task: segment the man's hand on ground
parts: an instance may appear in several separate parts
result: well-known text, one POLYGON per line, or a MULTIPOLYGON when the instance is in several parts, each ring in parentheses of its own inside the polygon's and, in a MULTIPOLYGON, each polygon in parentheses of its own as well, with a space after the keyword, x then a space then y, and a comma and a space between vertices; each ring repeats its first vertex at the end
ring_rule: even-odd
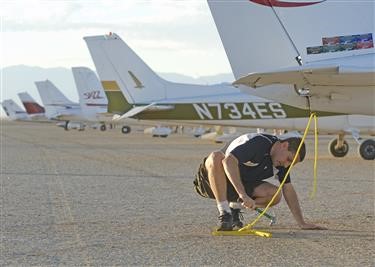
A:
POLYGON ((317 225, 310 223, 304 223, 300 225, 300 228, 304 230, 327 230, 327 228, 322 226, 317 225))

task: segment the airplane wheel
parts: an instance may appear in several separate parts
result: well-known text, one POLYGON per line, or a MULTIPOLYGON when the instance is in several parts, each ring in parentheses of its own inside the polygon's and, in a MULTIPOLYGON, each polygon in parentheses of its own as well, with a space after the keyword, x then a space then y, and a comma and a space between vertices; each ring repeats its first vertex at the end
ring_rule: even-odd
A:
POLYGON ((123 126, 121 130, 121 131, 123 134, 127 134, 131 132, 131 128, 128 126, 123 126))
POLYGON ((102 131, 106 131, 106 125, 104 124, 103 123, 100 127, 101 132, 102 131))
POLYGON ((332 156, 337 157, 342 157, 346 156, 349 150, 349 146, 346 140, 344 140, 343 145, 341 148, 336 148, 337 143, 338 141, 337 139, 333 139, 329 144, 329 151, 332 156))
POLYGON ((167 138, 169 136, 167 135, 160 135, 161 138, 167 138))
POLYGON ((366 160, 374 160, 375 158, 375 141, 371 139, 368 139, 361 143, 359 147, 359 153, 362 158, 366 160))

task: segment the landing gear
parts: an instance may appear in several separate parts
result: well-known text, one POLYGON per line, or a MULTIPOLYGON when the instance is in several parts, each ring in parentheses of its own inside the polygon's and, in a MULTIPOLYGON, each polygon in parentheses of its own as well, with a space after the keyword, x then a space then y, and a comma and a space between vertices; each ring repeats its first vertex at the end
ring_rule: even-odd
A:
POLYGON ((340 138, 334 139, 329 143, 329 153, 335 157, 342 157, 346 156, 349 150, 349 146, 346 140, 343 139, 344 136, 340 134, 339 137, 340 138))
POLYGON ((103 123, 100 127, 101 132, 102 131, 106 131, 106 125, 104 124, 103 123))
POLYGON ((64 126, 64 130, 67 131, 69 130, 68 125, 69 127, 69 121, 66 121, 64 126))
MULTIPOLYGON (((359 144, 358 149, 358 154, 365 160, 374 160, 375 158, 375 140, 372 139, 368 139, 362 142, 362 138, 360 137, 359 132, 353 132, 352 134, 355 141, 359 144)), ((340 133, 337 139, 333 139, 329 144, 329 153, 335 157, 343 157, 347 155, 349 151, 349 146, 346 140, 344 140, 344 135, 340 133)))
POLYGON ((358 149, 358 151, 361 157, 366 160, 374 160, 375 158, 375 141, 371 139, 368 139, 361 143, 358 149))
POLYGON ((121 128, 121 132, 124 134, 127 134, 131 132, 131 128, 128 126, 124 126, 121 128))

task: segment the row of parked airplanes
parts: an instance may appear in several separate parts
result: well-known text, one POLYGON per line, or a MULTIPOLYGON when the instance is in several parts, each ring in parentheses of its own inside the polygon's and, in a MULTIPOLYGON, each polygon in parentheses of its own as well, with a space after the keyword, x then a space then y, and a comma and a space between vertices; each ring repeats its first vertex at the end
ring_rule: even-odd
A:
MULTIPOLYGON (((349 134, 357 141, 359 154, 364 159, 375 159, 375 142, 372 138, 364 140, 361 135, 375 135, 375 84, 374 65, 375 59, 373 42, 374 26, 371 14, 373 3, 367 2, 359 4, 355 13, 350 1, 338 3, 332 0, 313 2, 303 5, 278 6, 279 1, 209 1, 208 3, 236 79, 233 84, 201 85, 174 83, 159 77, 115 32, 105 35, 84 37, 99 77, 90 69, 83 67, 71 68, 79 95, 79 104, 69 100, 48 80, 35 83, 43 103, 45 110, 26 93, 19 94, 22 102, 35 119, 44 116, 49 119, 62 120, 66 129, 83 127, 81 121, 99 122, 103 131, 108 123, 123 123, 126 118, 147 121, 156 121, 178 125, 199 125, 304 130, 311 110, 319 116, 319 134, 338 134, 329 144, 329 152, 336 157, 344 157, 350 148, 344 137, 349 134)), ((2 104, 9 116, 19 119, 23 111, 19 108, 15 110, 15 103, 6 99, 2 104)), ((130 131, 129 125, 122 125, 123 134, 130 131)))

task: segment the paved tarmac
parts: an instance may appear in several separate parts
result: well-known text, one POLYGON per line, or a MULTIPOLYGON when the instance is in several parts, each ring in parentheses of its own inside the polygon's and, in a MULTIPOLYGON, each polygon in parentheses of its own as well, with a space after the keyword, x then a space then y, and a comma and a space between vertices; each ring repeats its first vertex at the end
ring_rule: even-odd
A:
MULTIPOLYGON (((292 172, 292 181, 298 193, 305 217, 310 221, 328 227, 326 231, 299 230, 284 201, 272 210, 279 222, 271 228, 263 217, 255 227, 269 230, 273 235, 272 239, 253 236, 237 237, 213 237, 211 231, 217 223, 217 213, 214 201, 201 198, 194 191, 192 185, 193 177, 202 158, 221 145, 183 135, 173 135, 167 138, 153 138, 135 130, 129 135, 122 135, 119 129, 102 132, 90 129, 82 132, 72 130, 67 132, 50 124, 5 122, 1 121, 1 250, 0 265, 76 266, 80 265, 101 266, 203 266, 375 266, 374 214, 375 162, 362 160, 356 153, 357 145, 348 137, 351 148, 349 155, 341 160, 328 156, 327 145, 331 137, 320 136, 318 171, 318 191, 315 200, 309 200, 309 193, 312 189, 313 151, 312 137, 307 142, 309 149, 306 162, 296 165, 292 172)), ((245 216, 246 222, 256 217, 254 212, 246 211, 245 216)))

